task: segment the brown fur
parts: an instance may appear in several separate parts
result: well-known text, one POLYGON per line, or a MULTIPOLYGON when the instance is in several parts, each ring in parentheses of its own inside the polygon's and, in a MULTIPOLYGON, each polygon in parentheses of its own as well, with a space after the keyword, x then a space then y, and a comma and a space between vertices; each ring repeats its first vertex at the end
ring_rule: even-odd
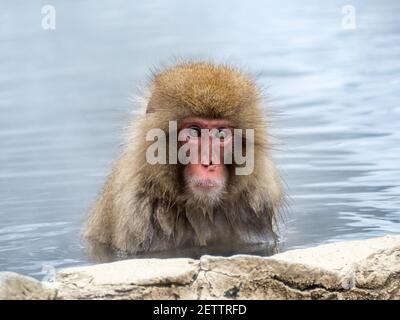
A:
POLYGON ((282 203, 281 185, 276 169, 269 156, 269 141, 267 137, 267 126, 260 101, 260 93, 255 84, 251 79, 233 68, 209 63, 183 63, 156 74, 152 80, 146 114, 134 122, 135 129, 122 155, 114 167, 97 202, 91 211, 85 232, 85 237, 90 240, 110 245, 114 248, 132 253, 142 251, 151 251, 182 247, 228 243, 259 243, 267 240, 274 236, 273 225, 278 210, 282 203), (208 206, 196 202, 185 189, 181 174, 181 166, 172 164, 162 165, 151 165, 146 162, 145 156, 147 147, 152 143, 145 140, 146 132, 152 128, 160 128, 168 132, 168 120, 181 120, 189 116, 199 116, 209 118, 223 118, 232 121, 236 128, 247 129, 255 129, 255 165, 253 173, 248 176, 230 175, 226 192, 218 204, 208 206))

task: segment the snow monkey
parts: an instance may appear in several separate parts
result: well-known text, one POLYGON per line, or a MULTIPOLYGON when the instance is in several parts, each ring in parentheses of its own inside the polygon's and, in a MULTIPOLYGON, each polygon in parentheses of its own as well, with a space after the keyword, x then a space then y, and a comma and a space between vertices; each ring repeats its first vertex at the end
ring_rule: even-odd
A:
POLYGON ((252 78, 233 67, 206 62, 183 62, 155 73, 150 81, 146 100, 146 112, 133 121, 128 140, 89 216, 84 237, 90 241, 108 245, 118 251, 134 253, 225 244, 258 244, 276 239, 276 218, 283 201, 281 182, 274 164, 271 160, 267 121, 262 104, 260 91, 252 78))

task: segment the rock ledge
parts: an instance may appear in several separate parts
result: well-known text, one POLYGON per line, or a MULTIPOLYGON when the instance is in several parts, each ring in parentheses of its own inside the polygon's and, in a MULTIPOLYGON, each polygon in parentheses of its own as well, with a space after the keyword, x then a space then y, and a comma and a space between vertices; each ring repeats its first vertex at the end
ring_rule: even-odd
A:
POLYGON ((292 250, 269 257, 262 257, 246 255, 238 255, 227 258, 208 256, 204 256, 199 260, 181 258, 177 259, 135 259, 97 265, 64 269, 57 273, 53 283, 39 282, 33 279, 8 272, 0 273, 0 299, 400 299, 400 235, 365 240, 334 243, 305 249, 292 250))

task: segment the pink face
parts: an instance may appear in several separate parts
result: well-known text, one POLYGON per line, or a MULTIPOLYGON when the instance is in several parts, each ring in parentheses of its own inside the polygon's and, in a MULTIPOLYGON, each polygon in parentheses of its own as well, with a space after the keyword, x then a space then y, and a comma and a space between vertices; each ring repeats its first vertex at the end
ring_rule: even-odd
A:
POLYGON ((224 152, 225 148, 231 148, 232 144, 232 125, 229 121, 222 119, 209 119, 194 117, 183 119, 180 127, 180 131, 185 130, 186 141, 182 142, 184 144, 192 144, 193 149, 197 150, 199 157, 199 163, 190 163, 184 166, 184 176, 187 186, 195 197, 208 201, 214 202, 218 200, 224 191, 228 173, 227 167, 224 163, 224 152), (208 130, 202 132, 202 128, 208 130))

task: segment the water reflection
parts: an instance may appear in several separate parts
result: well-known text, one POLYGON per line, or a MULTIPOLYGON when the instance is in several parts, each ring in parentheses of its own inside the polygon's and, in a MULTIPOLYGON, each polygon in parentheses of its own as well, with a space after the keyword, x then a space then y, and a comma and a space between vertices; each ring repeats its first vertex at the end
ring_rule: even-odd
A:
POLYGON ((182 258, 182 257, 195 259, 199 259, 201 256, 206 255, 222 256, 226 257, 238 254, 249 254, 265 256, 269 256, 279 252, 280 250, 280 242, 275 243, 268 243, 253 245, 240 245, 236 244, 231 246, 222 245, 218 246, 217 245, 206 247, 196 247, 175 249, 143 253, 132 254, 128 254, 121 252, 117 252, 108 246, 97 244, 88 245, 85 247, 88 256, 91 262, 102 263, 116 261, 122 259, 134 258, 138 259, 143 258, 182 258))

